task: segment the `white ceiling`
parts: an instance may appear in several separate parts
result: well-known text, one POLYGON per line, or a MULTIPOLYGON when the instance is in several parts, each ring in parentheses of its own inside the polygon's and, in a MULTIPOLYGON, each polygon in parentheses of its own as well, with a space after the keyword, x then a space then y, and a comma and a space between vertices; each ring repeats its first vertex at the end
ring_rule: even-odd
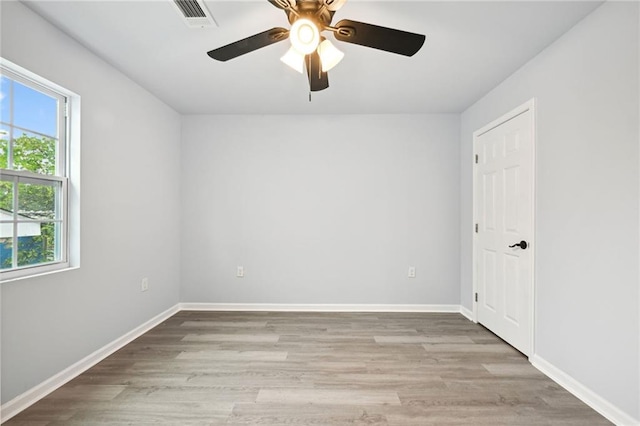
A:
POLYGON ((287 40, 224 63, 212 60, 206 55, 207 51, 277 26, 289 27, 284 12, 274 7, 267 0, 205 1, 220 27, 204 29, 189 29, 170 0, 122 1, 30 0, 24 3, 182 114, 237 113, 257 114, 280 113, 404 113, 461 112, 528 61, 602 3, 598 1, 470 1, 376 1, 352 0, 336 13, 333 22, 349 19, 425 34, 427 38, 422 50, 410 58, 336 41, 335 45, 345 52, 345 59, 329 73, 330 88, 314 93, 309 103, 307 76, 296 73, 278 60, 290 46, 287 40))

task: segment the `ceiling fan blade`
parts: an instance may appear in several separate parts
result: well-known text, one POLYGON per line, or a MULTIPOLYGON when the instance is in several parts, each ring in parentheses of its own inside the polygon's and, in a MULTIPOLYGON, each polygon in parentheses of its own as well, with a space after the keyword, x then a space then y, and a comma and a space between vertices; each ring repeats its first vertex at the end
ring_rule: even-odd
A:
POLYGON ((296 4, 296 0, 268 0, 271 4, 280 9, 286 9, 295 8, 296 4))
POLYGON ((360 45, 406 56, 412 56, 420 50, 424 43, 425 39, 424 35, 407 32, 403 31, 350 20, 342 20, 334 26, 339 30, 334 34, 336 39, 341 41, 360 45))
POLYGON ((329 10, 334 12, 338 10, 345 4, 347 0, 323 0, 324 2, 325 7, 329 10))
POLYGON ((267 46, 280 41, 287 39, 289 33, 287 29, 278 27, 276 27, 271 29, 216 49, 212 50, 207 53, 210 57, 219 61, 226 61, 267 46))
POLYGON ((322 72, 321 66, 321 62, 319 54, 315 50, 313 53, 306 56, 305 59, 305 63, 309 80, 310 90, 314 92, 323 90, 329 88, 328 76, 327 72, 322 72))

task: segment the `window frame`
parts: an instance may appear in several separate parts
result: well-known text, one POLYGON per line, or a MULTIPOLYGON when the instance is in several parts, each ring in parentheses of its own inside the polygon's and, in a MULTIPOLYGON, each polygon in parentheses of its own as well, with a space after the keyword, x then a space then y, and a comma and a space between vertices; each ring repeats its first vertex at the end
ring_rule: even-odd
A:
MULTIPOLYGON (((51 262, 45 262, 33 265, 15 266, 17 261, 17 250, 13 251, 12 269, 0 270, 0 282, 4 282, 31 277, 56 271, 72 269, 79 266, 79 230, 72 230, 72 226, 79 226, 79 164, 73 164, 79 161, 79 133, 80 97, 72 92, 3 58, 0 58, 0 74, 32 89, 57 99, 58 103, 57 121, 58 127, 56 149, 56 165, 54 174, 46 175, 24 170, 0 169, 5 181, 14 182, 14 207, 19 203, 16 197, 18 182, 60 186, 59 204, 56 208, 56 218, 52 220, 33 220, 39 223, 60 223, 60 243, 59 250, 60 258, 51 262), (74 145, 78 148, 72 159, 70 154, 74 145)), ((52 137, 20 126, 13 126, 13 96, 10 107, 12 111, 11 116, 3 125, 9 128, 8 166, 13 167, 12 146, 15 130, 24 131, 37 136, 52 137)), ((7 222, 13 224, 13 236, 17 236, 17 225, 29 221, 20 221, 18 209, 14 208, 13 219, 7 222)), ((17 248, 17 239, 11 243, 17 248)))

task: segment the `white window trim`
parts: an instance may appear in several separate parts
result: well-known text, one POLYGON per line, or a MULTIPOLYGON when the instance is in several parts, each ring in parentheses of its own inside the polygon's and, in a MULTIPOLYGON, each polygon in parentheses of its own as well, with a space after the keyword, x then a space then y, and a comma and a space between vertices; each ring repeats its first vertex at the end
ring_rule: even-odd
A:
POLYGON ((66 129, 63 142, 61 137, 57 148, 66 150, 60 153, 62 161, 58 165, 65 171, 64 176, 56 176, 40 175, 22 171, 6 171, 5 174, 32 178, 44 181, 61 181, 64 187, 62 204, 63 226, 63 232, 65 236, 62 249, 63 259, 57 262, 28 266, 7 271, 0 272, 0 282, 4 283, 48 274, 54 272, 77 269, 80 265, 80 119, 80 96, 71 91, 3 58, 0 58, 0 68, 3 73, 7 71, 13 75, 17 75, 20 79, 37 85, 66 98, 66 110, 64 114, 60 114, 61 125, 66 129))

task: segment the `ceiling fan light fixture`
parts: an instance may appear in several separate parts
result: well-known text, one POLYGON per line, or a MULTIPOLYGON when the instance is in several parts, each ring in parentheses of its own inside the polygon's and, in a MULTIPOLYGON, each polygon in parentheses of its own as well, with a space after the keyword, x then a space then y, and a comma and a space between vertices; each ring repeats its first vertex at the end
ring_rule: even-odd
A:
POLYGON ((336 66, 344 57, 344 53, 338 49, 332 44, 330 40, 324 39, 318 47, 318 53, 320 57, 322 66, 322 71, 326 72, 330 70, 336 66))
MULTIPOLYGON (((345 55, 324 38, 322 32, 329 31, 333 33, 335 40, 410 57, 416 54, 422 47, 426 39, 424 35, 346 19, 332 25, 333 15, 348 0, 267 0, 275 7, 284 11, 290 24, 290 29, 275 27, 207 52, 208 56, 218 61, 224 62, 229 60, 282 41, 286 38, 290 40, 291 48, 280 60, 296 70, 303 73, 305 67, 311 93, 329 88, 328 71, 337 65, 345 55)), ((187 1, 201 2, 206 0, 172 0, 176 2, 187 1)))
POLYGON ((300 18, 293 23, 290 30, 290 40, 293 47, 300 53, 304 55, 310 54, 316 50, 320 42, 320 33, 316 24, 308 18, 300 18))
POLYGON ((297 71, 302 74, 304 69, 304 64, 305 56, 299 52, 292 46, 286 53, 285 55, 281 57, 281 61, 293 69, 297 71))

